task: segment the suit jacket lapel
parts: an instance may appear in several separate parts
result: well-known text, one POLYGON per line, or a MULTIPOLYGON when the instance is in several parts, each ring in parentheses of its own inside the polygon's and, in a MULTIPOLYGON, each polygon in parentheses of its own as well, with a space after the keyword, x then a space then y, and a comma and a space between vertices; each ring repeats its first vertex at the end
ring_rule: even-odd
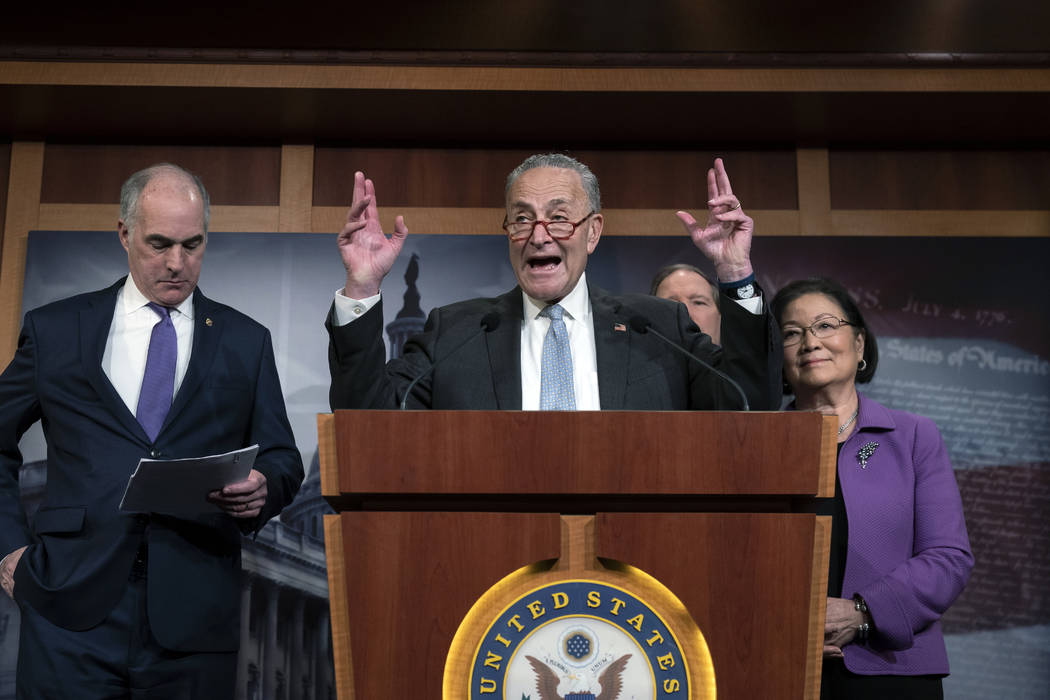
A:
POLYGON ((161 433, 189 405, 204 379, 208 375, 219 346, 223 331, 220 306, 206 297, 197 288, 194 292, 194 330, 190 361, 186 374, 174 399, 170 410, 161 429, 161 433))
POLYGON ((109 288, 98 293, 79 314, 79 332, 80 354, 84 376, 94 389, 104 405, 127 431, 148 443, 148 438, 134 415, 117 392, 102 368, 102 361, 119 293, 126 281, 127 276, 117 282, 109 288))
POLYGON ((521 325, 523 318, 521 291, 517 287, 497 299, 493 310, 499 314, 501 321, 500 326, 485 336, 497 402, 497 408, 503 410, 520 410, 522 406, 520 356, 521 325))
POLYGON ((630 333, 627 318, 619 301, 611 297, 602 288, 590 287, 589 291, 593 316, 600 405, 603 410, 618 410, 623 408, 625 395, 630 344, 630 333))

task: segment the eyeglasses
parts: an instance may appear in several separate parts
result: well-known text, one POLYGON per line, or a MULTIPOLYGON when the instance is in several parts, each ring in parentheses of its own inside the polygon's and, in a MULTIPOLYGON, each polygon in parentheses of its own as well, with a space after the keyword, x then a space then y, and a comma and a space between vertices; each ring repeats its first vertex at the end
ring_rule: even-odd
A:
POLYGON ((550 237, 557 239, 566 239, 573 236, 577 228, 597 212, 593 210, 577 222, 561 221, 530 220, 509 222, 505 219, 502 226, 512 241, 517 241, 530 237, 537 225, 542 226, 550 237))
POLYGON ((855 325, 846 320, 832 317, 820 318, 808 327, 788 326, 782 328, 783 347, 790 347, 801 343, 805 335, 805 331, 809 331, 815 338, 822 339, 832 336, 843 326, 851 326, 855 325))

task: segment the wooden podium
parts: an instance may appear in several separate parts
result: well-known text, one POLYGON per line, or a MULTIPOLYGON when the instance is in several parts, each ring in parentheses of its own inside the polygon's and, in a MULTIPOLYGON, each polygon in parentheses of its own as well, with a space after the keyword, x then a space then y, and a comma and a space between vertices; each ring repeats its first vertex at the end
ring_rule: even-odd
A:
POLYGON ((835 419, 810 413, 638 412, 343 411, 318 416, 322 493, 339 514, 324 518, 338 699, 441 698, 445 660, 458 625, 478 598, 509 573, 529 564, 559 559, 568 516, 593 515, 593 554, 640 568, 663 583, 682 601, 706 638, 713 662, 719 698, 818 698, 831 519, 813 515, 813 498, 834 495, 835 419))

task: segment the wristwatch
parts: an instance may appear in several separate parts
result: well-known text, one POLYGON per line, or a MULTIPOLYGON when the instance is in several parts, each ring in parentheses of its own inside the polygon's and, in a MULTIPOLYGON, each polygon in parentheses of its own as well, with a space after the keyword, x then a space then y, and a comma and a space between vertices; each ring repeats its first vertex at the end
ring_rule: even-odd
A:
POLYGON ((754 272, 743 279, 727 283, 719 283, 719 287, 722 292, 731 299, 738 300, 743 300, 750 299, 756 296, 759 292, 755 279, 754 272))
POLYGON ((740 300, 749 299, 755 296, 757 291, 755 285, 752 283, 748 283, 742 286, 731 288, 725 290, 726 295, 733 299, 740 300))

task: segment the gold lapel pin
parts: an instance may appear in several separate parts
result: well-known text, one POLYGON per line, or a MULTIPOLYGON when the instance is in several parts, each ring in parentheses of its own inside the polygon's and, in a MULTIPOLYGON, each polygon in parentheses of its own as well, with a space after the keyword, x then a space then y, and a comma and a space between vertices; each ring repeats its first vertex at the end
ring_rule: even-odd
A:
POLYGON ((213 320, 209 317, 205 319, 205 325, 209 327, 213 326, 213 320))

